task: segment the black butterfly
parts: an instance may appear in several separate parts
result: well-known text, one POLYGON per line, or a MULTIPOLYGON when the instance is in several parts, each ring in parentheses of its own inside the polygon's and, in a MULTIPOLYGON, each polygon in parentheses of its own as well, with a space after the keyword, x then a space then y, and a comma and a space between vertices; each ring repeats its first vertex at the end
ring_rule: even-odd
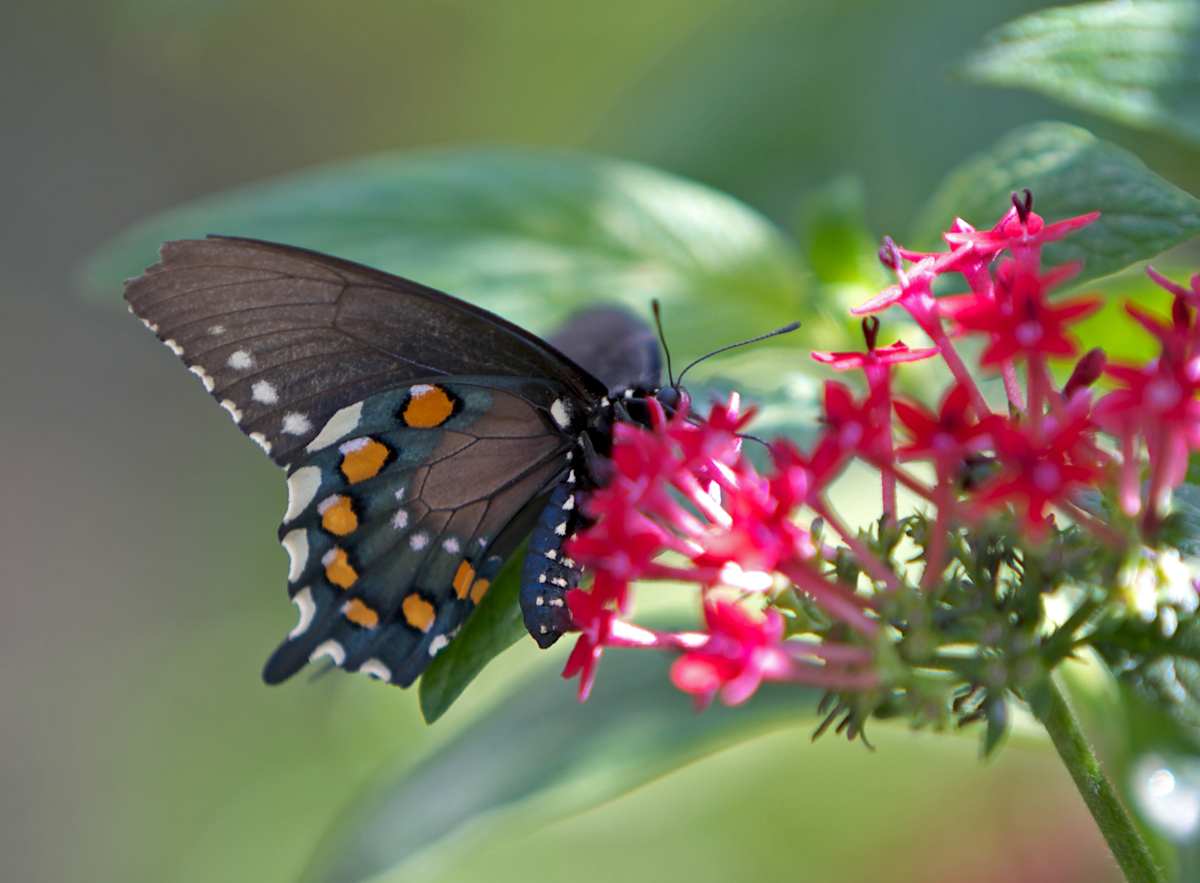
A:
POLYGON ((288 475, 289 504, 279 534, 292 562, 287 583, 301 620, 264 666, 265 681, 279 683, 310 661, 326 656, 339 666, 408 687, 452 638, 517 545, 533 530, 520 579, 525 625, 541 646, 549 646, 570 624, 562 596, 580 581, 579 567, 562 553, 562 543, 581 523, 574 490, 600 484, 597 456, 608 450, 612 422, 660 386, 661 367, 657 340, 639 320, 611 307, 582 314, 548 342, 480 308, 406 279, 306 249, 246 239, 213 237, 164 243, 158 263, 125 284, 130 309, 183 361, 240 426, 288 475))

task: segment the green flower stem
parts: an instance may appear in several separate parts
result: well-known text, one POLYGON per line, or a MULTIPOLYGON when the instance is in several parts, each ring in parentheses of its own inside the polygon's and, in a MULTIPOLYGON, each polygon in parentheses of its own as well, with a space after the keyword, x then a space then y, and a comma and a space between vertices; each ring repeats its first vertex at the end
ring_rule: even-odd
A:
POLYGON ((1164 883, 1165 879, 1134 823, 1090 748, 1066 701, 1049 675, 1031 694, 1034 712, 1044 726, 1121 869, 1129 883, 1164 883))

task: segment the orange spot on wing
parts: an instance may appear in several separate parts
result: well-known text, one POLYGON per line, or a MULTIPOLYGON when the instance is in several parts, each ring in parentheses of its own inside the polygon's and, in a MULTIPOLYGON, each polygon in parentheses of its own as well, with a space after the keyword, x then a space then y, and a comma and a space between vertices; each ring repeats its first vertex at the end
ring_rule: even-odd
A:
POLYGON ((350 588, 358 578, 358 574, 349 563, 345 551, 335 547, 323 557, 322 562, 325 566, 326 575, 330 582, 344 589, 350 588))
POLYGON ((373 439, 367 438, 344 444, 341 448, 343 456, 341 470, 351 484, 371 478, 378 474, 386 461, 389 451, 385 445, 373 439))
POLYGON ((473 603, 478 604, 490 585, 490 581, 486 579, 478 579, 472 586, 470 592, 470 596, 473 603))
POLYGON ((402 603, 402 608, 405 618, 409 625, 423 632, 428 632, 433 625, 436 611, 433 605, 418 595, 414 593, 407 596, 402 603))
POLYGON ((462 561, 453 581, 453 586, 458 598, 462 599, 466 597, 475 575, 474 569, 465 561, 462 561))
POLYGON ((358 520, 349 498, 341 495, 334 495, 323 501, 317 508, 322 517, 322 525, 326 531, 339 536, 346 536, 358 528, 358 520))
POLYGON ((446 391, 436 386, 426 386, 422 387, 413 387, 414 391, 401 416, 409 427, 430 428, 440 426, 453 414, 454 403, 446 391))
POLYGON ((347 619, 360 626, 367 628, 373 628, 379 623, 379 617, 377 612, 358 599, 352 599, 343 608, 343 612, 347 619))

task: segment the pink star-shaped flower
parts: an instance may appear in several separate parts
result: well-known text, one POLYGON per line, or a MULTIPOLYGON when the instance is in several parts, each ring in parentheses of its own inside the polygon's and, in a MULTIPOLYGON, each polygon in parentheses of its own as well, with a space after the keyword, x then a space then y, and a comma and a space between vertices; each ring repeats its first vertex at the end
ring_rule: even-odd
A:
POLYGON ((723 702, 729 705, 741 704, 753 694, 764 679, 788 677, 794 667, 792 658, 780 647, 783 631, 783 619, 779 613, 769 609, 760 617, 738 605, 718 600, 704 604, 704 613, 709 636, 703 646, 688 652, 676 660, 671 669, 671 678, 676 687, 695 696, 699 705, 706 706, 719 691, 723 702))

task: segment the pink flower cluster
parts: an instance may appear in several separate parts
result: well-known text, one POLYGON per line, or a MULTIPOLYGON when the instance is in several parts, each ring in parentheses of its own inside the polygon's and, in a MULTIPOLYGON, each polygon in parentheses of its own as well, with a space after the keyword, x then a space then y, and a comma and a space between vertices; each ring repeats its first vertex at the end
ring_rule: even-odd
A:
POLYGON ((714 405, 707 418, 689 417, 686 397, 671 418, 651 399, 651 428, 622 423, 616 425, 612 453, 613 475, 606 486, 588 495, 583 511, 595 524, 568 543, 567 552, 596 575, 590 591, 574 590, 566 598, 574 621, 581 633, 563 676, 581 675, 580 698, 586 698, 604 646, 649 647, 684 650, 671 671, 674 684, 708 702, 718 691, 731 704, 748 698, 763 679, 803 681, 841 689, 865 688, 875 684, 869 647, 784 639, 783 617, 775 610, 738 602, 738 594, 767 598, 776 587, 777 575, 819 597, 827 610, 867 637, 878 631, 877 621, 865 613, 870 601, 825 575, 821 551, 813 546, 811 533, 791 520, 794 513, 818 493, 808 463, 793 448, 781 446, 777 469, 760 476, 742 453, 739 432, 753 415, 740 413, 736 393, 725 406, 714 405), (659 633, 640 628, 620 618, 631 609, 631 583, 646 579, 682 581, 701 586, 707 632, 659 633))
POLYGON ((914 350, 901 343, 877 347, 878 319, 864 318, 865 353, 813 353, 835 371, 863 370, 865 394, 832 380, 825 383, 823 429, 808 453, 783 439, 770 445, 772 466, 761 475, 743 454, 741 434, 752 413, 740 414, 737 394, 702 417, 690 412, 686 396, 672 417, 651 399, 649 428, 620 422, 615 428, 610 482, 587 496, 583 510, 593 524, 567 545, 570 555, 596 576, 590 590, 570 591, 567 602, 580 635, 563 676, 580 675, 580 699, 586 698, 604 647, 653 647, 681 652, 671 671, 673 683, 705 704, 718 695, 729 704, 746 700, 764 680, 804 683, 839 691, 864 691, 883 686, 876 656, 885 634, 879 612, 886 597, 906 586, 907 572, 842 521, 827 497, 830 487, 855 458, 881 473, 883 522, 895 523, 898 485, 929 502, 932 514, 919 589, 929 591, 944 579, 950 556, 947 539, 953 531, 1011 519, 1023 542, 1036 547, 1055 530, 1055 511, 1089 530, 1111 548, 1122 549, 1152 533, 1169 490, 1183 481, 1188 451, 1200 449, 1200 341, 1200 275, 1185 290, 1150 270, 1153 279, 1176 296, 1169 323, 1129 306, 1130 315, 1162 343, 1162 355, 1144 366, 1107 366, 1100 350, 1079 358, 1069 382, 1057 388, 1048 361, 1076 357, 1080 349, 1070 329, 1101 306, 1094 296, 1051 301, 1048 294, 1080 271, 1078 263, 1042 271, 1041 247, 1093 222, 1098 212, 1048 225, 1035 213, 1027 191, 992 230, 978 231, 959 219, 944 237, 951 250, 934 254, 914 253, 885 240, 880 259, 896 273, 898 282, 853 312, 869 315, 896 304, 907 310, 935 346, 914 350), (706 628, 697 632, 654 632, 629 623, 633 582, 650 578, 698 585, 706 628), (940 355, 955 378, 936 409, 892 391, 892 365, 940 355), (980 365, 1003 376, 1008 407, 993 409, 951 341, 970 334, 984 339, 980 365), (834 625, 819 638, 789 625, 788 595, 818 608, 834 625), (1108 490, 1131 521, 1124 529, 1105 522, 1080 504, 1082 491, 1108 490), (855 585, 838 578, 837 549, 823 542, 828 530, 867 578, 855 585), (935 298, 934 279, 951 272, 964 278, 969 293, 935 298), (1105 373, 1121 387, 1094 401, 1089 387, 1105 373), (931 463, 935 483, 928 485, 906 467, 913 460, 931 463), (1119 456, 1098 445, 1099 430, 1114 436, 1119 456), (1141 498, 1145 449, 1150 481, 1149 505, 1141 498), (796 522, 801 513, 818 519, 812 531, 796 522))

